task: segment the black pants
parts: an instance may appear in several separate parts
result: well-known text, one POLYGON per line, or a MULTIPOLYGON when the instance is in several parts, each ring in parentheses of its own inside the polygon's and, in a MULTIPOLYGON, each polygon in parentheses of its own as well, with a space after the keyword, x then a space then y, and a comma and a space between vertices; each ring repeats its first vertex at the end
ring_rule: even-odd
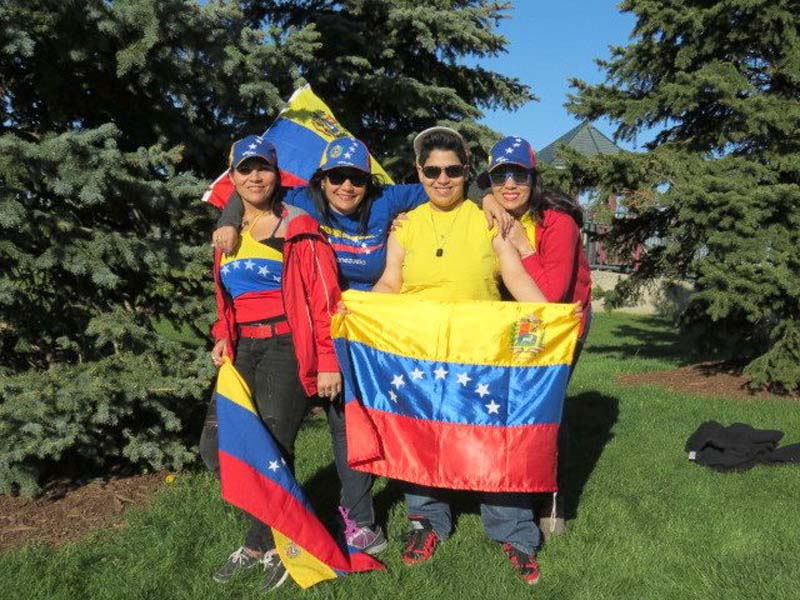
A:
MULTIPOLYGON (((237 346, 234 365, 252 391, 253 401, 260 418, 272 435, 292 471, 294 462, 294 443, 301 424, 310 404, 310 399, 305 395, 298 377, 298 368, 290 334, 265 339, 241 338, 237 346)), ((208 468, 219 474, 216 408, 212 398, 200 440, 200 454, 208 468)), ((245 541, 245 547, 262 552, 274 548, 274 541, 270 528, 251 516, 251 525, 245 541)))

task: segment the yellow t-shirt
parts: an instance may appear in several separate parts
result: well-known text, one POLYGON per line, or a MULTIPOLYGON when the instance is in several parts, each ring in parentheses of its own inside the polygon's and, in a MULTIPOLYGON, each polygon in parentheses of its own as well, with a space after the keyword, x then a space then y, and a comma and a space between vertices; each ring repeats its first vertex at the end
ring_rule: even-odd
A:
POLYGON ((496 231, 487 229, 487 223, 482 211, 476 204, 467 200, 459 208, 446 212, 432 210, 428 202, 408 213, 408 218, 394 234, 396 238, 405 251, 405 256, 402 269, 403 283, 400 293, 413 294, 423 298, 441 300, 500 300, 498 289, 499 264, 491 243, 496 231))

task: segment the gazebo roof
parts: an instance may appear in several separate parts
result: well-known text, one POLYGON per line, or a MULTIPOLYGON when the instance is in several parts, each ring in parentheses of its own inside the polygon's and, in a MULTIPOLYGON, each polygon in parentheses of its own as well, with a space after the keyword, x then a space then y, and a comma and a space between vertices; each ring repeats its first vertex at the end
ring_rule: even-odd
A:
POLYGON ((536 153, 539 161, 558 167, 563 165, 563 161, 556 157, 556 152, 559 147, 564 146, 571 148, 586 156, 594 156, 600 154, 614 154, 622 151, 614 142, 596 128, 588 120, 583 122, 557 139, 536 153))

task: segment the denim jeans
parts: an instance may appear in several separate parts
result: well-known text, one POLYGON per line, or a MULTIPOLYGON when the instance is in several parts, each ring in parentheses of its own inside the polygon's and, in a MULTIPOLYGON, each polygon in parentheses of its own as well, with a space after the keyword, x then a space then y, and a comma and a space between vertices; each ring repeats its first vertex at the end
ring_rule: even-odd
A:
POLYGON ((356 522, 359 526, 374 526, 375 519, 372 494, 373 476, 367 473, 356 471, 350 468, 347 461, 347 444, 344 413, 344 409, 340 401, 326 402, 326 413, 333 441, 333 449, 336 468, 341 484, 341 505, 349 510, 349 518, 356 522))
MULTIPOLYGON (((519 550, 528 554, 536 552, 541 544, 541 534, 536 524, 531 493, 495 493, 479 492, 481 499, 480 512, 485 531, 492 540, 504 543, 509 543, 519 550)), ((410 485, 405 496, 409 519, 419 515, 430 521, 438 537, 443 541, 449 538, 452 527, 452 516, 449 504, 441 498, 443 490, 424 486, 410 485)))

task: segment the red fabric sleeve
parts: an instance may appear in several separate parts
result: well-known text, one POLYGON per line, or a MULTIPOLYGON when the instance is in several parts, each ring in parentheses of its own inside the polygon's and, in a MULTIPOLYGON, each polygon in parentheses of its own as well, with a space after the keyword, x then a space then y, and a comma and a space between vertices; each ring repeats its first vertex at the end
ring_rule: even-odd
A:
POLYGON ((215 343, 223 339, 228 340, 226 353, 232 360, 235 356, 234 348, 237 342, 236 328, 232 302, 222 288, 220 277, 220 263, 222 255, 221 250, 215 250, 214 257, 213 270, 217 318, 211 327, 211 333, 215 343))
POLYGON ((302 242, 307 244, 310 256, 311 270, 305 274, 310 279, 307 288, 309 296, 308 300, 314 325, 314 342, 316 349, 318 372, 339 372, 339 367, 330 333, 331 320, 341 296, 337 278, 337 265, 335 255, 329 244, 321 238, 310 238, 302 242))
POLYGON ((580 232, 574 220, 568 214, 555 210, 546 210, 543 223, 536 230, 536 252, 522 260, 523 266, 545 296, 549 302, 568 302, 573 289, 577 270, 577 249, 580 243, 580 232))

